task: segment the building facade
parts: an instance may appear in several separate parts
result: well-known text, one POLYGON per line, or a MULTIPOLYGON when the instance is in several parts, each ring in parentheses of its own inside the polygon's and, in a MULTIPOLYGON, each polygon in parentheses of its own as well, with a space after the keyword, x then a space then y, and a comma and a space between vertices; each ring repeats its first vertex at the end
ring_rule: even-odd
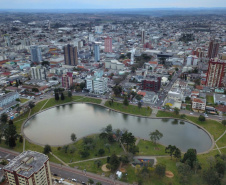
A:
POLYGON ((38 65, 40 66, 32 67, 31 68, 31 77, 32 79, 45 80, 47 79, 47 71, 45 67, 38 65))
POLYGON ((107 92, 108 88, 107 87, 108 78, 103 77, 99 78, 90 76, 86 78, 86 87, 89 91, 94 93, 97 94, 105 94, 103 93, 107 92))
POLYGON ((161 77, 151 77, 153 78, 146 79, 141 81, 141 86, 142 90, 152 91, 156 92, 159 91, 160 87, 161 89, 161 77))
POLYGON ((94 47, 94 60, 95 62, 99 62, 100 60, 100 49, 99 45, 95 44, 94 47))
POLYGON ((105 48, 104 52, 109 53, 113 52, 112 51, 112 38, 108 37, 106 38, 105 39, 105 48))
POLYGON ((52 185, 52 181, 51 177, 50 166, 48 156, 44 155, 44 154, 32 151, 25 151, 18 156, 11 160, 10 163, 3 168, 7 181, 8 184, 13 185, 52 185))
POLYGON ((11 92, 9 93, 8 93, 4 95, 0 96, 0 106, 2 109, 5 105, 6 106, 14 101, 20 97, 18 92, 11 92))
POLYGON ((218 44, 215 40, 211 40, 213 41, 210 41, 208 51, 208 58, 213 58, 217 57, 219 48, 219 42, 218 44))
POLYGON ((205 110, 206 104, 206 100, 205 99, 195 98, 192 100, 192 110, 196 112, 204 112, 205 110))
POLYGON ((68 74, 63 74, 62 77, 62 87, 66 89, 69 89, 73 84, 73 73, 69 72, 66 73, 68 74))
POLYGON ((226 61, 222 61, 215 58, 216 59, 210 59, 209 62, 208 67, 208 71, 206 79, 206 84, 204 85, 211 87, 225 87, 226 85, 226 61))
POLYGON ((145 44, 145 30, 142 30, 141 35, 141 44, 145 44))
POLYGON ((42 56, 40 47, 36 46, 30 46, 31 60, 32 62, 39 63, 42 61, 42 56))
POLYGON ((65 46, 64 47, 64 60, 66 65, 70 65, 74 66, 78 65, 78 53, 77 46, 75 46, 75 47, 69 44, 65 46))

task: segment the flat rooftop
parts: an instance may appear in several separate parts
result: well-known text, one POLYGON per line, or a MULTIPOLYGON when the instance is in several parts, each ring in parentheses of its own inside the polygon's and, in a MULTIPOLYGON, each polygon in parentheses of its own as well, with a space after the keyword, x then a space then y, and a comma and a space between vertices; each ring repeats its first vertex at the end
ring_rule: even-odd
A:
POLYGON ((17 174, 20 175, 24 176, 28 178, 34 173, 38 171, 48 159, 48 156, 45 155, 41 153, 33 151, 25 151, 18 156, 11 160, 8 165, 6 165, 3 169, 11 172, 16 171, 17 174))

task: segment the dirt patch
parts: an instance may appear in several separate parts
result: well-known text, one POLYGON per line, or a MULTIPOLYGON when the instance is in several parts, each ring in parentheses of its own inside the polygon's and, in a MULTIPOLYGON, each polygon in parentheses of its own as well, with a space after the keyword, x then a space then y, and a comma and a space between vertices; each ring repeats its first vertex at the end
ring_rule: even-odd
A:
POLYGON ((120 171, 123 173, 127 172, 126 171, 126 169, 124 168, 120 168, 120 171))
POLYGON ((170 178, 174 177, 174 174, 170 171, 166 171, 165 174, 166 177, 170 178))
POLYGON ((111 171, 105 166, 108 164, 105 164, 101 167, 102 171, 107 172, 111 171))

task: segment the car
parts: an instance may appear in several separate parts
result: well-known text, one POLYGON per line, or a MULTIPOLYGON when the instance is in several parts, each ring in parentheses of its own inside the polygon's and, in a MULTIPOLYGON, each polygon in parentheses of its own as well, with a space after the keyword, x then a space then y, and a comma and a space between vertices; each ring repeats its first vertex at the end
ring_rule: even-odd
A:
POLYGON ((219 117, 220 120, 222 120, 222 117, 219 117))
POLYGON ((81 183, 84 185, 86 185, 86 183, 82 181, 81 183))
POLYGON ((77 179, 72 179, 73 182, 77 182, 77 179))
POLYGON ((61 178, 60 181, 64 181, 64 178, 61 178))
POLYGON ((55 174, 52 175, 57 176, 59 175, 55 173, 55 174))
POLYGON ((10 162, 11 160, 12 159, 8 159, 6 160, 10 162))
POLYGON ((193 115, 192 111, 190 114, 193 115))

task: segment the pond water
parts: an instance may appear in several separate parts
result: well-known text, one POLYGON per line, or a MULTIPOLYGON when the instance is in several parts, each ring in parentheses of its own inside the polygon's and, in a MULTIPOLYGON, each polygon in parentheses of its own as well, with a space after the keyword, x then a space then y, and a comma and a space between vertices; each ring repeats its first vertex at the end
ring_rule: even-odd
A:
POLYGON ((112 124, 113 129, 126 129, 131 132, 137 137, 149 139, 149 133, 155 131, 156 129, 163 133, 163 136, 159 142, 165 145, 175 145, 183 151, 185 151, 190 148, 195 148, 199 152, 204 152, 211 148, 212 142, 209 136, 206 132, 195 125, 188 122, 172 119, 156 119, 142 118, 140 117, 127 115, 110 110, 98 105, 86 104, 73 104, 69 105, 65 105, 49 109, 33 117, 26 122, 24 126, 24 134, 32 141, 43 145, 48 144, 53 146, 69 144, 72 141, 70 137, 72 133, 76 133, 77 139, 94 133, 100 133, 102 128, 106 127, 108 124, 112 124))

